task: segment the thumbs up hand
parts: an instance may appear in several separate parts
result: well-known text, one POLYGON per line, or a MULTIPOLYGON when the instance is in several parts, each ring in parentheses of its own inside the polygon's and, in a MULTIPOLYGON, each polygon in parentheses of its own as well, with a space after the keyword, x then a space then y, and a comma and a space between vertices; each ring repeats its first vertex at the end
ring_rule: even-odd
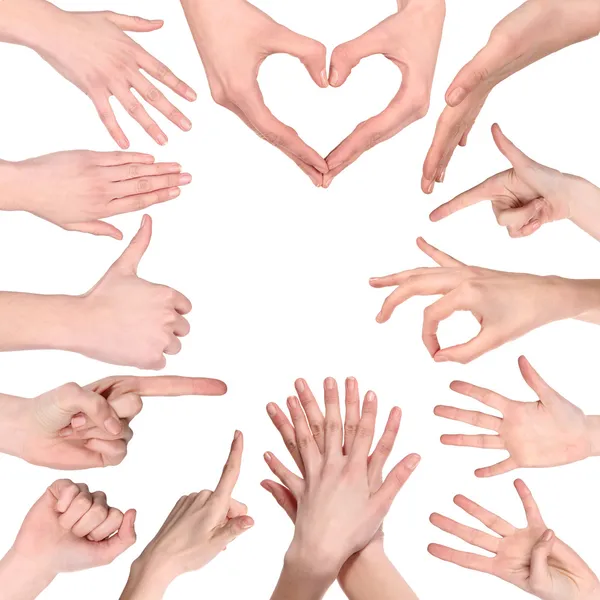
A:
POLYGON ((91 314, 92 323, 86 343, 79 350, 82 354, 109 363, 155 370, 163 369, 166 364, 165 354, 174 355, 181 350, 180 338, 188 334, 190 329, 189 323, 184 317, 192 308, 190 301, 179 292, 166 286, 150 283, 138 277, 137 272, 138 266, 149 245, 152 231, 152 224, 149 216, 144 216, 141 227, 127 249, 92 290, 85 295, 84 299, 91 314))

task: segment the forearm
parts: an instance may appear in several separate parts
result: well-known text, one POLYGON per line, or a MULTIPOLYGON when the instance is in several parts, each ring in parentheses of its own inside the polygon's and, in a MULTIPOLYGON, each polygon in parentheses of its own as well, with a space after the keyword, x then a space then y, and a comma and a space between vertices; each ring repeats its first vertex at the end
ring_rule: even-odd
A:
POLYGON ((48 33, 49 25, 49 20, 62 13, 62 11, 50 3, 44 0, 1 0, 0 5, 0 42, 13 43, 29 47, 36 50, 40 47, 42 37, 48 33))
POLYGON ((321 600, 325 595, 329 588, 335 580, 336 574, 325 572, 320 572, 319 567, 313 568, 293 558, 288 554, 284 562, 284 566, 279 580, 270 600, 321 600))
POLYGON ((12 549, 7 554, 0 562, 0 600, 32 600, 38 597, 52 582, 55 575, 48 572, 38 565, 28 563, 15 555, 12 549))
POLYGON ((156 565, 142 555, 132 565, 127 583, 119 600, 162 600, 166 592, 174 577, 170 576, 163 565, 156 565))
POLYGON ((26 210, 26 201, 25 196, 30 184, 21 180, 18 163, 0 160, 0 210, 12 211, 21 210, 26 210))
POLYGON ((5 351, 44 349, 57 349, 85 353, 86 332, 89 327, 88 311, 84 298, 74 296, 42 295, 7 292, 0 292, 0 350, 5 351))
POLYGON ((417 596, 412 590, 385 554, 382 542, 369 545, 369 546, 363 551, 349 559, 340 572, 338 579, 340 585, 349 600, 370 600, 374 598, 381 600, 417 600, 417 596))

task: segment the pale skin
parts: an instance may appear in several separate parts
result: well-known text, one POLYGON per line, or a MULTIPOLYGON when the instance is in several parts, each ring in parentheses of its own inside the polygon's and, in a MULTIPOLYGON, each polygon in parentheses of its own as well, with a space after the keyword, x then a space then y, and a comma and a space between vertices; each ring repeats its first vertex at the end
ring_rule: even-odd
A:
POLYGON ((489 477, 499 475, 520 468, 537 468, 558 466, 583 460, 600 453, 600 416, 586 416, 583 411, 563 397, 546 383, 525 358, 520 357, 519 365, 523 379, 539 398, 537 402, 523 402, 511 400, 490 390, 455 380, 450 386, 453 391, 476 400, 484 405, 501 413, 501 417, 482 412, 461 409, 450 406, 437 406, 434 411, 437 416, 469 424, 496 433, 465 435, 460 434, 442 435, 441 442, 446 445, 487 449, 506 450, 509 454, 508 458, 494 465, 479 469, 474 473, 479 477, 489 477))
POLYGON ((492 557, 456 550, 437 544, 431 544, 428 549, 433 556, 461 567, 494 575, 543 600, 597 600, 600 596, 600 582, 584 561, 568 546, 555 536, 554 532, 547 528, 532 494, 523 481, 517 479, 515 486, 524 507, 527 520, 526 528, 517 528, 463 496, 455 496, 454 503, 488 528, 493 533, 489 533, 463 525, 436 513, 431 515, 431 523, 440 529, 492 554, 492 557))
POLYGON ((328 86, 325 47, 315 40, 298 34, 276 22, 255 6, 244 0, 180 0, 205 69, 213 99, 220 105, 233 112, 255 133, 279 149, 297 164, 316 186, 323 185, 323 174, 328 172, 327 163, 318 153, 301 139, 296 131, 276 118, 265 104, 257 79, 260 66, 271 55, 281 53, 292 55, 302 62, 315 84, 323 88, 328 86))
POLYGON ((118 465, 125 459, 132 436, 131 421, 143 410, 142 398, 197 395, 212 396, 223 395, 227 388, 223 382, 211 379, 168 376, 162 377, 114 376, 81 387, 74 383, 69 383, 35 398, 20 398, 12 396, 0 395, 0 451, 23 459, 32 464, 62 470, 77 470, 118 465))
POLYGON ((596 239, 600 241, 600 189, 583 178, 561 172, 537 163, 522 152, 505 136, 496 123, 492 128, 492 135, 499 150, 509 160, 512 168, 492 176, 482 183, 447 202, 432 212, 430 216, 432 221, 436 222, 470 206, 489 200, 499 225, 505 227, 512 238, 526 237, 538 231, 543 225, 560 220, 569 220, 596 239))
POLYGON ((337 576, 351 598, 359 599, 373 597, 371 584, 366 588, 362 575, 367 571, 384 598, 402 598, 413 600, 416 596, 385 557, 381 537, 382 523, 396 496, 418 465, 421 458, 415 454, 409 455, 396 465, 383 481, 382 472, 389 452, 386 446, 393 443, 399 427, 400 414, 398 410, 393 411, 382 439, 370 459, 377 412, 377 398, 373 392, 366 393, 361 412, 357 386, 353 387, 346 399, 350 407, 345 426, 342 421, 337 383, 329 377, 325 384, 325 417, 321 412, 305 381, 299 380, 296 385, 301 397, 289 397, 288 402, 291 424, 277 405, 271 404, 267 408, 302 473, 301 478, 288 469, 270 452, 265 454, 266 463, 283 485, 268 480, 262 484, 280 502, 294 523, 295 528, 293 540, 286 554, 283 570, 272 600, 314 600, 322 598, 337 576))
POLYGON ((600 324, 600 280, 574 280, 558 277, 545 277, 521 273, 508 273, 465 265, 419 238, 418 247, 437 263, 438 267, 424 267, 370 280, 371 286, 377 288, 397 287, 386 300, 377 318, 378 323, 387 322, 397 307, 415 296, 441 296, 441 298, 425 309, 422 336, 426 349, 436 362, 451 362, 468 363, 488 352, 551 322, 570 318, 600 324), (459 311, 468 311, 476 318, 481 327, 479 334, 469 342, 448 348, 441 348, 437 333, 440 323, 459 311))
POLYGON ((400 69, 402 76, 402 84, 398 92, 389 105, 383 112, 363 122, 326 157, 329 172, 323 176, 323 185, 327 188, 338 175, 376 145, 392 138, 414 122, 424 117, 428 111, 432 86, 445 17, 445 0, 398 0, 398 12, 388 18, 361 36, 337 47, 332 53, 329 76, 329 84, 337 88, 345 83, 352 71, 363 59, 375 55, 383 55, 400 69))
POLYGON ((54 482, 28 513, 12 547, 0 563, 0 586, 2 597, 14 600, 33 600, 61 573, 80 571, 109 564, 136 542, 136 536, 134 526, 136 514, 133 509, 124 513, 108 505, 106 495, 102 492, 90 492, 88 485, 75 483, 67 479, 54 482))
POLYGON ((166 145, 168 137, 147 110, 145 106, 150 105, 183 131, 190 131, 192 124, 152 82, 151 78, 161 83, 188 101, 196 100, 196 93, 165 66, 130 38, 125 32, 151 32, 160 29, 164 23, 160 20, 151 20, 109 12, 69 12, 61 10, 45 0, 4 0, 0 5, 0 41, 24 45, 34 50, 57 71, 89 97, 95 107, 102 122, 112 137, 123 150, 131 144, 117 121, 110 102, 113 96, 159 145, 166 145), (135 90, 143 99, 142 103, 131 91, 135 90))
POLYGON ((120 214, 142 210, 152 205, 177 198, 181 192, 181 187, 190 183, 192 178, 178 163, 156 163, 152 155, 124 152, 66 151, 17 162, 0 161, 0 186, 2 193, 0 200, 0 210, 25 211, 67 230, 112 237, 118 240, 123 238, 122 232, 104 219, 120 214))
POLYGON ((436 182, 442 183, 450 160, 457 147, 466 145, 468 135, 493 88, 515 73, 535 62, 564 48, 596 36, 600 31, 600 6, 596 0, 575 0, 568 2, 561 0, 528 0, 511 13, 494 28, 486 45, 458 74, 446 92, 447 105, 438 121, 433 141, 424 164, 422 182, 422 188, 425 193, 432 193, 436 182))
POLYGON ((143 280, 137 275, 138 266, 150 243, 152 232, 151 218, 146 215, 138 232, 128 247, 92 290, 81 296, 45 296, 4 292, 0 292, 0 311, 6 317, 0 324, 0 350, 58 349, 76 352, 107 363, 156 370, 166 367, 166 355, 178 354, 181 349, 181 338, 189 333, 190 325, 185 317, 191 310, 191 303, 183 294, 171 288, 143 280))
POLYGON ((180 575, 201 569, 223 552, 235 539, 253 527, 254 520, 247 515, 247 506, 231 498, 240 473, 243 450, 243 435, 236 431, 229 455, 220 480, 214 491, 207 490, 181 497, 160 530, 132 566, 128 581, 120 600, 161 600, 170 584, 180 575))

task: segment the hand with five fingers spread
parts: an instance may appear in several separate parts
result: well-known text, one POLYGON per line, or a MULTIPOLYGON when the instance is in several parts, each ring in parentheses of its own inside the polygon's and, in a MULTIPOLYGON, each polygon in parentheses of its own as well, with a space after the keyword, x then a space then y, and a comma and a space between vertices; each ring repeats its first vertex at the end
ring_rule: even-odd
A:
POLYGON ((432 212, 430 216, 432 221, 438 221, 458 211, 483 201, 490 200, 499 225, 506 227, 511 237, 522 237, 530 235, 538 230, 544 224, 564 219, 568 219, 600 241, 600 190, 587 180, 546 167, 532 160, 522 152, 503 134, 498 125, 493 125, 492 132, 495 143, 504 156, 511 162, 512 168, 491 177, 479 185, 444 204, 432 212))
POLYGON ((550 387, 533 368, 525 358, 520 357, 519 366, 524 380, 539 397, 538 402, 517 402, 486 389, 462 382, 453 382, 450 387, 453 391, 472 398, 502 413, 502 417, 448 406, 437 406, 434 411, 437 416, 470 424, 480 428, 495 431, 496 435, 483 434, 473 435, 442 435, 441 442, 446 445, 507 450, 511 456, 496 465, 476 470, 477 477, 488 477, 505 473, 518 468, 549 467, 567 464, 583 460, 600 452, 599 417, 589 417, 550 387))
POLYGON ((236 114, 250 129, 282 151, 298 165, 311 179, 317 187, 323 184, 323 174, 328 172, 327 163, 318 153, 301 140, 296 131, 279 121, 266 106, 257 79, 259 69, 265 59, 271 55, 281 53, 292 55, 301 60, 315 83, 321 87, 328 87, 325 47, 317 41, 300 35, 279 24, 246 0, 182 0, 182 4, 204 66, 212 94, 216 102, 236 114))
POLYGON ((90 493, 88 486, 84 484, 76 484, 69 480, 58 480, 51 485, 28 513, 12 547, 0 563, 0 587, 3 597, 13 600, 33 600, 48 586, 59 573, 79 571, 109 564, 136 542, 134 526, 136 514, 132 509, 124 514, 108 505, 106 495, 102 492, 90 493))
MULTIPOLYGON (((420 457, 414 454, 407 457, 396 466, 381 484, 381 474, 387 453, 382 443, 376 452, 372 468, 369 464, 370 449, 373 440, 377 409, 377 398, 373 392, 367 392, 360 415, 360 401, 350 407, 351 413, 346 422, 346 441, 335 382, 329 378, 325 417, 319 428, 319 412, 309 393, 304 396, 305 412, 296 396, 288 399, 288 407, 293 425, 295 440, 279 409, 270 404, 269 409, 280 428, 298 464, 302 465, 303 479, 290 471, 270 452, 265 455, 266 463, 291 494, 288 505, 293 507, 291 515, 295 523, 294 538, 286 555, 285 566, 272 599, 295 598, 321 598, 350 557, 364 549, 378 536, 383 521, 397 494, 419 463, 420 457), (302 590, 297 590, 299 578, 303 580, 302 590), (314 437, 311 427, 320 434, 314 437)), ((262 484, 277 496, 283 490, 274 482, 267 481, 262 484)), ((394 429, 397 425, 391 424, 386 438, 395 437, 394 429)))
POLYGON ((448 89, 446 96, 447 105, 438 121, 434 139, 424 164, 422 186, 424 193, 431 193, 436 182, 443 182, 447 166, 457 146, 466 146, 467 137, 490 93, 496 85, 529 65, 561 49, 595 36, 600 32, 600 6, 596 0, 574 0, 565 3, 561 0, 528 0, 494 27, 487 45, 461 70, 448 89))
POLYGON ((83 388, 74 383, 70 383, 32 399, 0 395, 0 451, 19 457, 33 464, 64 470, 75 470, 109 466, 120 464, 124 459, 133 434, 129 424, 142 410, 142 397, 198 395, 221 395, 227 392, 224 382, 211 379, 179 377, 143 377, 115 376, 98 381, 83 388))
POLYGON ((180 575, 201 569, 219 555, 228 545, 254 525, 253 519, 247 515, 247 507, 231 497, 240 473, 243 449, 243 437, 241 432, 236 432, 222 476, 214 492, 206 490, 180 498, 160 530, 133 565, 128 583, 120 600, 160 600, 172 581, 180 575))
MULTIPOLYGON (((362 600, 375 597, 381 600, 394 599, 410 600, 417 598, 407 584, 386 556, 383 545, 383 532, 381 527, 364 549, 353 555, 345 562, 338 575, 340 585, 350 600, 362 600)), ((369 488, 375 494, 383 484, 383 468, 393 449, 400 428, 401 410, 395 406, 390 413, 383 435, 368 459, 369 488)), ((325 454, 325 417, 305 380, 299 378, 295 385, 303 411, 307 418, 311 434, 321 454, 325 454)), ((343 455, 348 456, 351 452, 357 436, 360 419, 360 398, 358 384, 354 378, 347 378, 345 388, 345 407, 343 455)), ((302 475, 306 478, 306 470, 299 447, 296 429, 276 403, 272 403, 267 406, 267 411, 302 475)), ((289 489, 276 482, 268 480, 261 484, 276 500, 295 524, 298 508, 296 499, 289 489)), ((325 405, 340 403, 337 382, 329 377, 324 384, 325 405)))
POLYGON ((0 41, 14 42, 32 48, 57 71, 81 90, 92 100, 104 125, 121 148, 129 148, 129 141, 117 121, 110 104, 110 98, 114 96, 155 141, 162 145, 167 144, 167 137, 131 90, 135 90, 144 100, 184 131, 191 130, 191 122, 140 72, 143 71, 189 101, 197 99, 195 92, 127 35, 126 31, 151 32, 161 28, 164 23, 110 12, 69 12, 61 10, 44 0, 7 0, 0 6, 0 41))
POLYGON ((398 287, 386 300, 377 318, 379 324, 388 321, 396 307, 413 297, 439 295, 443 297, 424 310, 423 343, 436 362, 449 361, 467 363, 496 348, 542 326, 555 321, 571 318, 600 323, 600 280, 573 280, 556 277, 547 277, 518 273, 507 273, 466 265, 419 239, 419 248, 440 266, 432 268, 421 268, 369 280, 374 288, 398 287), (437 334, 439 324, 458 311, 470 311, 481 325, 480 333, 469 342, 449 348, 441 349, 437 334))
POLYGON ((556 537, 546 526, 530 491, 522 480, 516 480, 515 486, 524 506, 528 525, 522 529, 517 528, 463 496, 457 496, 454 501, 460 508, 479 521, 497 535, 493 535, 460 524, 439 514, 431 514, 431 522, 438 528, 494 555, 490 557, 456 550, 436 544, 431 544, 428 549, 432 555, 442 560, 453 563, 465 568, 494 575, 544 600, 597 600, 600 596, 600 582, 583 560, 568 546, 556 537))
POLYGON ((181 166, 176 163, 155 163, 151 155, 120 152, 110 153, 99 153, 87 151, 71 151, 57 153, 16 163, 0 162, 0 185, 2 189, 1 209, 26 211, 68 230, 107 236, 122 240, 122 233, 112 225, 101 220, 119 214, 141 210, 155 204, 176 198, 180 193, 180 186, 191 183, 191 174, 181 172, 181 166))
POLYGON ((329 171, 324 177, 324 186, 328 187, 333 179, 375 145, 390 139, 414 122, 422 118, 427 114, 445 15, 445 0, 398 0, 398 12, 356 39, 338 46, 332 54, 329 81, 332 86, 338 87, 344 84, 351 72, 363 59, 380 53, 397 65, 402 74, 401 88, 388 107, 380 114, 362 123, 326 158, 329 171))

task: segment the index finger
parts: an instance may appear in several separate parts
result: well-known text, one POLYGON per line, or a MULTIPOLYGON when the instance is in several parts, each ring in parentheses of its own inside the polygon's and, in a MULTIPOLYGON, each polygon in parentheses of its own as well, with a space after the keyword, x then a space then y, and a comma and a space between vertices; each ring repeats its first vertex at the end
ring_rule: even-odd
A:
POLYGON ((116 394, 108 394, 114 397, 130 393, 135 393, 141 396, 154 397, 169 397, 193 395, 212 396, 220 396, 226 394, 227 388, 225 383, 216 379, 196 377, 168 376, 153 376, 143 377, 131 376, 123 377, 115 376, 89 385, 85 389, 90 389, 102 394, 114 387, 116 394))
POLYGON ((228 504, 240 474, 243 450, 243 436, 240 431, 236 431, 234 437, 229 455, 226 463, 223 469, 222 475, 213 495, 216 499, 227 499, 228 504))

